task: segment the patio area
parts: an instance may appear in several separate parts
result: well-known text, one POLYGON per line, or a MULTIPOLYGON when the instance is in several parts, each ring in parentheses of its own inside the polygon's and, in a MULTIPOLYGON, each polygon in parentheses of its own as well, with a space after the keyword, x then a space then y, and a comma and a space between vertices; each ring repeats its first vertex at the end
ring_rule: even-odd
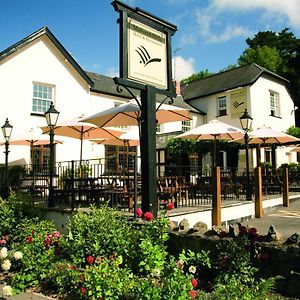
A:
MULTIPOLYGON (((54 206, 68 208, 87 207, 92 204, 97 206, 106 205, 125 211, 132 212, 141 205, 141 177, 139 173, 135 172, 137 161, 133 156, 128 162, 129 166, 129 173, 126 167, 116 171, 115 162, 112 158, 107 160, 103 159, 59 162, 55 166, 53 181, 53 192, 54 206)), ((157 191, 158 207, 166 207, 168 203, 172 202, 176 208, 189 208, 212 204, 214 183, 211 172, 202 172, 197 168, 189 166, 166 166, 157 169, 157 191)), ((49 194, 49 171, 38 166, 27 165, 19 166, 19 170, 9 182, 10 191, 22 194, 30 199, 33 205, 48 206, 49 194)), ((225 203, 246 201, 246 177, 244 171, 234 170, 221 170, 220 179, 221 201, 225 203)), ((262 193, 264 198, 276 195, 283 195, 283 178, 281 174, 277 173, 262 174, 262 193)), ((289 192, 295 192, 300 191, 300 172, 289 172, 289 192)), ((255 179, 254 174, 250 172, 250 185, 252 192, 252 200, 254 200, 254 191, 255 179)))

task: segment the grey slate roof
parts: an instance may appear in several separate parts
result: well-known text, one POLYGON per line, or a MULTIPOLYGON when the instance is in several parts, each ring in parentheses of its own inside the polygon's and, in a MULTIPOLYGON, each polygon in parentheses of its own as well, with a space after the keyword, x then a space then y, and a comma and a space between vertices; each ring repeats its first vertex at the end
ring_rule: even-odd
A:
POLYGON ((46 25, 23 39, 11 46, 1 52, 0 53, 0 61, 17 51, 26 45, 30 43, 43 35, 46 35, 62 54, 77 71, 86 82, 91 86, 93 86, 93 82, 87 75, 79 65, 73 58, 69 53, 57 39, 48 28, 46 25))
MULTIPOLYGON (((115 83, 113 78, 103 75, 87 71, 86 73, 94 83, 94 85, 91 89, 92 92, 115 96, 124 98, 129 99, 133 99, 132 95, 123 87, 118 91, 117 85, 115 83)), ((177 98, 173 98, 174 101, 172 105, 183 108, 187 109, 192 112, 202 114, 204 114, 198 110, 197 110, 184 101, 180 96, 175 97, 177 98)), ((156 102, 162 102, 167 96, 161 95, 157 95, 156 102)), ((134 95, 139 95, 139 91, 131 89, 134 95)), ((164 103, 169 104, 168 98, 164 103)))
POLYGON ((264 74, 278 81, 278 80, 284 83, 292 96, 292 94, 288 80, 254 63, 249 65, 239 67, 223 72, 198 80, 191 83, 182 87, 182 94, 185 101, 204 97, 236 88, 251 85, 256 82, 257 79, 264 74))

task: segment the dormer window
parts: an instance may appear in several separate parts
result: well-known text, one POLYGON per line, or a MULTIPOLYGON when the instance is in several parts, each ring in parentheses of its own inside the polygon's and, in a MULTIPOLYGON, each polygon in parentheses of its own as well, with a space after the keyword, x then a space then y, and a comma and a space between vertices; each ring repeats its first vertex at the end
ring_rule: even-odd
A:
POLYGON ((218 101, 217 104, 218 110, 217 114, 218 116, 222 116, 227 115, 227 103, 226 96, 220 96, 222 97, 218 97, 218 101))

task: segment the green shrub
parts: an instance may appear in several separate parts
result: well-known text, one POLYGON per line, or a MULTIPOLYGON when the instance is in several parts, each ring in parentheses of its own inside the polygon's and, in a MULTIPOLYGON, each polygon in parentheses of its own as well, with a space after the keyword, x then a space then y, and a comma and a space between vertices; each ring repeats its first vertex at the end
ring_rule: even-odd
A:
POLYGON ((68 232, 63 241, 64 254, 74 263, 77 265, 81 265, 85 263, 87 257, 91 255, 94 256, 102 256, 115 254, 118 255, 127 256, 132 253, 131 249, 133 245, 132 241, 133 237, 131 225, 121 213, 107 207, 103 207, 98 209, 92 207, 89 211, 76 213, 68 224, 68 232))

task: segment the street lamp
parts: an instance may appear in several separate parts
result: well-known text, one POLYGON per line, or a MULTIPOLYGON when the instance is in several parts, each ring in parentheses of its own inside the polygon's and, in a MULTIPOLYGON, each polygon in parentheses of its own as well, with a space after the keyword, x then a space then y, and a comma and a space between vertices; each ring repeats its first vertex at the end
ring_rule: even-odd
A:
POLYGON ((59 113, 54 107, 54 106, 52 101, 49 108, 44 114, 49 128, 50 144, 50 155, 49 184, 49 190, 48 207, 54 207, 53 186, 54 165, 54 129, 56 125, 58 119, 59 113))
POLYGON ((247 110, 246 108, 243 114, 240 118, 240 120, 241 126, 244 132, 244 137, 246 149, 245 148, 246 152, 246 200, 252 201, 252 193, 250 185, 250 181, 249 164, 249 155, 248 150, 249 138, 248 133, 251 127, 253 118, 250 115, 247 110))
POLYGON ((5 152, 4 150, 5 156, 5 168, 4 194, 4 198, 7 199, 8 197, 8 162, 9 146, 9 142, 11 135, 13 127, 13 126, 9 124, 8 118, 6 118, 5 124, 1 127, 2 131, 5 141, 5 152))

